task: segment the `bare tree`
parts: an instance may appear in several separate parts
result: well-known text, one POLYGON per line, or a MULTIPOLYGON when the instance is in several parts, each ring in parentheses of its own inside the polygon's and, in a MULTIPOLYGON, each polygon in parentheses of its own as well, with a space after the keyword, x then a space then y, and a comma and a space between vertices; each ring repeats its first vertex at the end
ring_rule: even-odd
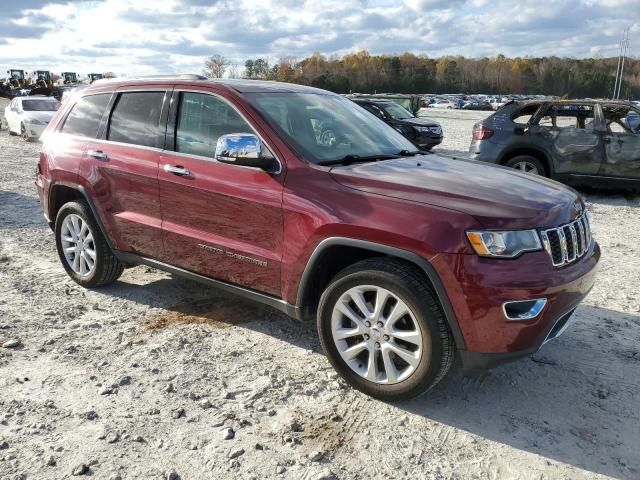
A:
POLYGON ((204 77, 212 78, 222 78, 226 70, 230 63, 225 57, 218 54, 213 54, 209 59, 205 61, 205 66, 203 70, 204 77))
POLYGON ((240 73, 238 67, 239 66, 235 64, 231 64, 229 67, 229 78, 233 79, 240 78, 240 73))

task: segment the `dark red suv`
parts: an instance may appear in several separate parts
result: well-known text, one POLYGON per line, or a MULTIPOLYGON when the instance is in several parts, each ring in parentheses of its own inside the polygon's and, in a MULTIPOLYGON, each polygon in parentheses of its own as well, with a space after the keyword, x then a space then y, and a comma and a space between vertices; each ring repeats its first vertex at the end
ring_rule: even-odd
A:
POLYGON ((145 264, 208 283, 269 305, 299 319, 317 318, 320 339, 331 363, 349 383, 368 394, 385 399, 407 398, 427 390, 445 376, 457 351, 466 370, 479 369, 532 353, 566 329, 573 311, 593 286, 600 250, 592 238, 584 203, 576 192, 554 181, 472 161, 455 161, 420 152, 398 132, 346 98, 322 90, 280 83, 229 80, 211 81, 194 76, 96 82, 66 103, 45 132, 36 183, 46 218, 54 230, 61 263, 74 280, 87 288, 113 283, 127 266, 145 264))

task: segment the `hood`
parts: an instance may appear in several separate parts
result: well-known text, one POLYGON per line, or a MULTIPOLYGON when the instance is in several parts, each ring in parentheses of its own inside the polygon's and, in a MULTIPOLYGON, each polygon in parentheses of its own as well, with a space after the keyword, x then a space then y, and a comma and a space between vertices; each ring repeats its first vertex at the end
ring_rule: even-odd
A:
POLYGON ((431 154, 405 158, 333 168, 330 173, 335 180, 345 186, 366 192, 447 208, 471 215, 487 229, 521 229, 551 227, 572 221, 584 210, 584 203, 577 192, 557 182, 541 177, 524 174, 512 169, 469 160, 459 160, 431 154))
POLYGON ((442 126, 438 122, 427 118, 421 117, 414 117, 400 120, 394 120, 396 121, 405 124, 420 126, 442 126))

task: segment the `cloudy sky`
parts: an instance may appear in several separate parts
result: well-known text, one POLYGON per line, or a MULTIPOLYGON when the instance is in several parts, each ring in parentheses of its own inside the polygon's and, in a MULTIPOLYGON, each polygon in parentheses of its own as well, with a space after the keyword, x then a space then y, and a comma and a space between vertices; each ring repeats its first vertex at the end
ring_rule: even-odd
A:
POLYGON ((272 62, 285 55, 301 58, 314 52, 340 55, 362 49, 375 53, 399 53, 407 51, 435 56, 449 54, 471 56, 493 56, 500 53, 510 56, 552 55, 578 57, 615 56, 623 28, 631 27, 630 55, 640 55, 640 0, 451 0, 447 1, 427 0, 324 0, 308 1, 286 0, 104 0, 100 1, 30 0, 2 0, 0 12, 0 73, 11 67, 28 70, 75 71, 82 73, 112 71, 119 75, 201 71, 204 58, 217 52, 240 64, 247 58, 266 56, 272 62))

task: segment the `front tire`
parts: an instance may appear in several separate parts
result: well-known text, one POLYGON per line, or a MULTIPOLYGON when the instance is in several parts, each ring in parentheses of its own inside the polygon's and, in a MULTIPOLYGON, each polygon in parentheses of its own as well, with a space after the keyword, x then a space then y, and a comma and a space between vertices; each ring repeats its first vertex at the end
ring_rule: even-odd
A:
POLYGON ((116 281, 124 271, 124 266, 114 255, 106 241, 87 203, 83 201, 76 201, 65 204, 57 214, 55 225, 56 246, 60 260, 68 275, 78 284, 87 288, 98 287, 110 284, 116 281))
POLYGON ((21 123, 20 130, 20 134, 23 140, 25 141, 29 141, 29 137, 25 126, 24 123, 21 123))
POLYGON ((355 388, 371 396, 388 401, 407 399, 426 392, 443 378, 452 364, 455 348, 441 307, 431 287, 420 270, 410 264, 395 259, 375 258, 359 262, 345 269, 334 278, 322 295, 318 310, 317 324, 320 340, 329 360, 338 373, 355 388))

